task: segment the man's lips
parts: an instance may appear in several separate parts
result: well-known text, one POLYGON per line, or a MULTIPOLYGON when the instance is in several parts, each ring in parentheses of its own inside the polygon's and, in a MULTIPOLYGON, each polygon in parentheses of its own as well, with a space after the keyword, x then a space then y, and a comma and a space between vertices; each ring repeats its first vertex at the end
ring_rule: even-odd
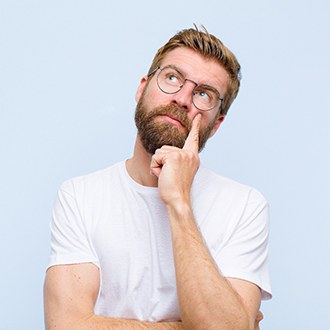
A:
POLYGON ((184 127, 184 126, 180 120, 174 116, 172 115, 167 114, 163 114, 159 116, 163 118, 167 121, 171 123, 176 126, 184 127))

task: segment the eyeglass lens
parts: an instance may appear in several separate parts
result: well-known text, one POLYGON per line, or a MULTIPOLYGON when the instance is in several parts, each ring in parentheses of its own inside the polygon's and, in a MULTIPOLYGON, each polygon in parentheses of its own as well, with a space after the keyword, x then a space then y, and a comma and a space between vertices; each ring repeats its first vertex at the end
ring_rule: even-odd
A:
MULTIPOLYGON (((179 92, 187 80, 180 72, 175 69, 171 67, 165 67, 160 70, 157 79, 158 85, 161 90, 165 93, 169 94, 173 94, 179 92)), ((193 103, 198 109, 206 111, 215 108, 222 101, 219 99, 218 92, 214 88, 208 85, 202 84, 196 86, 193 91, 193 103)))

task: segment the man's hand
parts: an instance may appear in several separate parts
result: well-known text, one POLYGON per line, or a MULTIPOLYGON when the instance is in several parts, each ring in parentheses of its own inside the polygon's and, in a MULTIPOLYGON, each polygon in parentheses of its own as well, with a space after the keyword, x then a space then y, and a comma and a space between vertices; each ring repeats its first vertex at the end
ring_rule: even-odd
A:
POLYGON ((198 152, 199 131, 201 119, 201 115, 197 114, 193 120, 192 127, 182 149, 170 146, 164 146, 156 151, 151 160, 150 170, 152 174, 158 177, 158 184, 160 196, 166 205, 173 203, 190 203, 190 189, 195 175, 198 169, 200 162, 198 152))

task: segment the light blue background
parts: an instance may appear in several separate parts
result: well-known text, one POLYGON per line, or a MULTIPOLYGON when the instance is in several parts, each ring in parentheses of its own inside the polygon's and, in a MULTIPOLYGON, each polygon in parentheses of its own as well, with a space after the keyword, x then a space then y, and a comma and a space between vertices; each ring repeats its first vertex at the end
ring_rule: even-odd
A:
POLYGON ((42 287, 49 250, 49 222, 52 205, 58 187, 65 179, 99 169, 130 156, 135 137, 133 117, 135 106, 134 95, 141 76, 146 73, 155 52, 173 33, 194 23, 203 24, 236 54, 244 70, 241 91, 220 131, 211 140, 201 156, 204 164, 222 174, 255 187, 267 197, 271 206, 271 270, 274 299, 261 305, 265 316, 262 326, 265 330, 294 329, 329 329, 330 227, 330 133, 329 70, 330 48, 330 6, 328 0, 300 1, 279 0, 223 1, 216 0, 166 1, 8 1, 0 1, 0 161, 1 281, 1 329, 43 329, 42 287))

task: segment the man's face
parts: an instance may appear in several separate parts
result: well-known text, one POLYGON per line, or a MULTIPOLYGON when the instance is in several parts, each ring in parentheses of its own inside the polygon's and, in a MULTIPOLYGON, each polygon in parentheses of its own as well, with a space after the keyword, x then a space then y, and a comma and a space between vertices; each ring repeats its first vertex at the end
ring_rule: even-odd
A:
MULTIPOLYGON (((136 107, 135 120, 138 131, 138 135, 144 148, 148 153, 153 154, 156 150, 164 145, 170 145, 182 148, 189 132, 191 128, 192 120, 198 113, 202 113, 202 119, 199 137, 199 152, 203 149, 208 138, 214 134, 225 117, 219 114, 219 107, 209 111, 201 111, 194 106, 192 92, 196 85, 190 81, 186 82, 180 91, 174 94, 167 94, 161 91, 157 84, 158 70, 155 74, 149 77, 143 77, 136 96, 138 102, 136 107)), ((215 88, 220 92, 221 96, 225 95, 228 78, 227 72, 217 63, 211 60, 207 60, 197 53, 187 48, 178 48, 168 53, 161 66, 172 65, 179 68, 186 78, 194 81, 199 84, 206 84, 215 88)))
MULTIPOLYGON (((168 145, 182 148, 189 133, 191 128, 192 122, 189 118, 186 110, 181 108, 176 104, 171 103, 167 105, 159 106, 151 110, 148 109, 147 102, 144 93, 137 104, 135 116, 135 122, 138 129, 138 133, 142 144, 148 153, 154 154, 156 150, 160 148, 164 145, 168 145), (161 117, 169 117, 173 119, 173 123, 168 120, 162 120, 161 117)), ((216 123, 216 118, 207 126, 200 129, 199 136, 199 151, 202 150, 212 131, 216 123)))

